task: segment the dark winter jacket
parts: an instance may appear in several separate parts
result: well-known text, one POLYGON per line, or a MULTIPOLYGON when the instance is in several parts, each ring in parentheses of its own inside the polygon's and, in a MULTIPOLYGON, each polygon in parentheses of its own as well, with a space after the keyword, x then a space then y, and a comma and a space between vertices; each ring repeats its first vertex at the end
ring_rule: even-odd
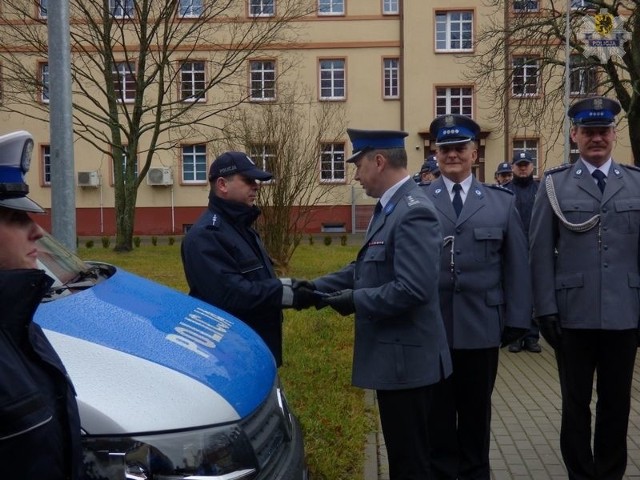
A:
POLYGON ((527 239, 528 239, 529 225, 530 224, 535 196, 539 186, 539 181, 535 180, 532 175, 525 178, 514 176, 513 180, 504 185, 503 187, 513 192, 516 197, 516 207, 521 217, 527 239))
POLYGON ((33 315, 43 296, 53 282, 42 270, 0 270, 0 462, 2 473, 0 477, 7 480, 54 480, 79 479, 82 456, 80 437, 80 424, 74 389, 61 361, 39 326, 32 321, 33 315))

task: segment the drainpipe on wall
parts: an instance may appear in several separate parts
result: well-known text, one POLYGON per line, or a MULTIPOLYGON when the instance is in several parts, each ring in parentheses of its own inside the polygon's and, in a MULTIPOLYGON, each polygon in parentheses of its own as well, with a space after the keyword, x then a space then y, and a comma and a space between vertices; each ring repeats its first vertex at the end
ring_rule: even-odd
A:
MULTIPOLYGON (((510 116, 510 85, 509 78, 511 70, 510 67, 510 58, 509 43, 505 37, 504 46, 504 79, 505 89, 504 93, 505 97, 503 114, 504 118, 504 161, 509 161, 510 157, 510 137, 511 133, 510 116)), ((504 26, 505 36, 509 29, 510 21, 509 12, 510 2, 504 1, 504 26)))

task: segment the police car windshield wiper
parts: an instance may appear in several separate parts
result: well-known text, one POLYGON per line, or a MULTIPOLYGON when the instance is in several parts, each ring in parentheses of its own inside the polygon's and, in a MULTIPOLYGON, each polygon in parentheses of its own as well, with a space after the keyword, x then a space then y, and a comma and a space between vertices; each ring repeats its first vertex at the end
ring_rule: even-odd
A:
POLYGON ((71 282, 64 284, 60 285, 52 286, 45 295, 42 302, 52 301, 55 297, 70 293, 72 291, 84 290, 92 287, 97 283, 93 280, 87 280, 85 281, 71 282))

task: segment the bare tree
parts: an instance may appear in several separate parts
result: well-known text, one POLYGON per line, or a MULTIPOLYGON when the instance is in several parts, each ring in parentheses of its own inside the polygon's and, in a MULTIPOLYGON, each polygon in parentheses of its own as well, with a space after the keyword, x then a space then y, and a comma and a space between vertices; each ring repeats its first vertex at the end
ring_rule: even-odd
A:
POLYGON ((640 0, 595 0, 583 1, 551 0, 541 1, 519 0, 484 0, 493 13, 485 18, 486 26, 476 36, 477 53, 463 58, 469 67, 468 75, 492 102, 492 107, 501 123, 496 125, 497 130, 504 124, 523 130, 553 133, 547 140, 548 149, 562 139, 562 129, 549 130, 551 125, 562 125, 565 111, 563 107, 566 69, 570 68, 572 81, 580 88, 583 81, 588 80, 588 90, 617 98, 626 114, 635 163, 640 165, 640 37, 640 0), (630 33, 630 41, 624 42, 622 56, 613 55, 604 63, 587 48, 583 40, 583 28, 588 16, 603 12, 626 19, 620 29, 630 33), (566 16, 568 3, 574 6, 570 12, 570 42, 571 58, 568 67, 566 60, 566 16), (536 69, 536 75, 523 79, 523 69, 536 69), (523 59, 524 64, 514 65, 514 57, 523 59), (517 84, 521 91, 512 91, 517 84), (526 83, 536 81, 536 85, 526 83))
MULTIPOLYGON (((258 51, 274 45, 285 47, 297 36, 292 22, 313 10, 310 1, 279 0, 277 12, 252 12, 253 16, 245 17, 245 2, 230 0, 184 2, 179 0, 70 0, 74 128, 75 135, 95 147, 97 152, 113 159, 116 223, 117 227, 115 250, 132 250, 137 192, 157 151, 175 148, 179 140, 209 141, 221 137, 217 116, 243 103, 247 97, 245 64, 258 51), (184 76, 191 74, 189 82, 184 82, 184 76)), ((3 13, 11 19, 0 29, 0 60, 3 66, 3 100, 0 111, 15 112, 48 122, 48 104, 34 100, 47 91, 46 78, 36 64, 47 60, 47 41, 46 20, 37 15, 32 0, 7 0, 3 5, 3 13)))
MULTIPOLYGON (((281 84, 276 102, 247 105, 231 114, 225 126, 227 137, 226 146, 231 149, 240 149, 248 153, 267 170, 274 174, 274 179, 264 184, 259 192, 258 201, 262 208, 259 228, 266 247, 280 272, 285 271, 316 206, 331 199, 334 182, 330 171, 320 169, 322 160, 329 162, 327 146, 334 144, 342 144, 346 125, 344 105, 339 103, 312 101, 310 95, 299 92, 294 83, 290 85, 281 84)), ((337 174, 344 180, 346 174, 344 156, 333 164, 344 168, 337 174)))

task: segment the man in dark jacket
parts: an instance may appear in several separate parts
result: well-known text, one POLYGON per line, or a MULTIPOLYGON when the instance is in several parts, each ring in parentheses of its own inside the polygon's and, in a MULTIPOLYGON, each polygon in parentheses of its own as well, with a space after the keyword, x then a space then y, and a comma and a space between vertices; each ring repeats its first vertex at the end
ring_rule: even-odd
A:
POLYGON ((282 307, 293 307, 294 295, 290 279, 279 279, 274 272, 271 260, 257 232, 252 226, 260 214, 259 208, 254 205, 261 182, 272 179, 272 174, 258 168, 244 152, 227 152, 217 157, 211 166, 209 174, 210 190, 208 208, 190 229, 182 244, 182 260, 191 295, 218 307, 234 315, 249 325, 264 341, 270 349, 279 367, 282 363, 282 307))
MULTIPOLYGON (((536 193, 540 182, 534 178, 533 173, 534 167, 533 160, 529 153, 525 152, 516 152, 512 161, 513 178, 511 181, 503 185, 503 187, 513 192, 516 198, 516 207, 521 217, 525 233, 528 239, 529 226, 530 222, 536 193)), ((523 349, 535 353, 540 353, 542 349, 539 343, 539 327, 533 322, 531 328, 525 337, 520 341, 512 343, 508 348, 509 351, 515 353, 519 352, 523 349)))
POLYGON ((0 303, 2 307, 0 315, 0 460, 3 480, 72 480, 81 478, 82 453, 80 441, 80 424, 74 389, 61 361, 39 326, 32 321, 33 314, 53 281, 45 272, 37 269, 37 240, 42 237, 42 230, 29 216, 27 212, 44 213, 43 209, 27 197, 28 187, 24 182, 23 176, 28 170, 33 141, 29 132, 20 131, 0 137, 0 255, 0 303))

